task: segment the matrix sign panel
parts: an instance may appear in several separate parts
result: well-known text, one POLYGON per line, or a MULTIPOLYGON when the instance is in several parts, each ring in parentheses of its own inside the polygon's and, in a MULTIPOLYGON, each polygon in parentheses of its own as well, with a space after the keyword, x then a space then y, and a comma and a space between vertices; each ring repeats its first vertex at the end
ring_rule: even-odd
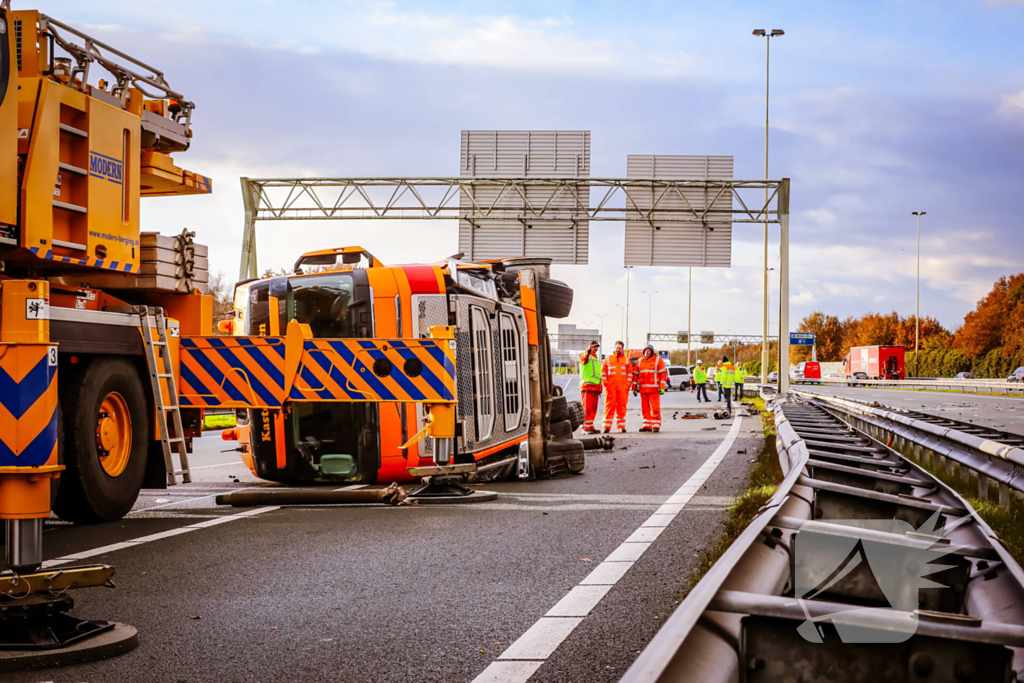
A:
MULTIPOLYGON (((731 267, 731 221, 720 214, 703 223, 691 214, 687 222, 680 222, 685 216, 679 210, 694 210, 698 216, 709 207, 716 211, 732 211, 733 197, 729 190, 689 187, 681 190, 650 187, 628 190, 629 199, 637 208, 646 211, 654 208, 653 221, 639 220, 639 214, 626 212, 624 265, 731 267), (657 209, 666 209, 662 214, 657 209)), ((627 159, 627 177, 639 179, 733 179, 733 156, 629 155, 627 159)))
MULTIPOLYGON (((581 211, 582 220, 545 220, 526 217, 525 207, 574 209, 578 206, 589 207, 590 186, 576 186, 573 191, 558 191, 557 185, 533 182, 522 190, 497 184, 472 187, 470 196, 465 193, 460 194, 460 210, 481 213, 493 208, 501 210, 498 217, 487 217, 471 220, 459 219, 459 249, 469 260, 483 260, 516 256, 553 258, 554 263, 588 264, 589 226, 585 209, 581 211)), ((460 177, 545 178, 588 178, 590 173, 590 131, 462 131, 460 177)))

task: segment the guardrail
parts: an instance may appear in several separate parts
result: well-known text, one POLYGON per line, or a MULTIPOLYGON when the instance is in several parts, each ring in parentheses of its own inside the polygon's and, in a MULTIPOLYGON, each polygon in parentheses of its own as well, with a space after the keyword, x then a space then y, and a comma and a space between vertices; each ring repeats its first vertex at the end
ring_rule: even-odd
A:
POLYGON ((832 407, 841 418, 878 439, 892 442, 897 450, 920 461, 934 461, 951 476, 955 474, 954 463, 960 464, 960 477, 967 484, 972 471, 978 478, 978 498, 988 500, 990 480, 998 483, 998 502, 1003 508, 1010 505, 1010 489, 1024 494, 1024 449, 946 427, 919 420, 885 406, 872 405, 852 400, 793 389, 794 394, 832 407))
POLYGON ((623 677, 622 682, 680 681, 770 683, 799 680, 859 683, 888 680, 912 681, 943 680, 1008 682, 1024 678, 1024 573, 988 526, 957 493, 890 447, 854 429, 824 408, 792 395, 773 400, 779 457, 786 477, 773 497, 673 613, 623 677), (922 568, 941 555, 930 583, 922 580, 922 568), (912 583, 894 589, 893 572, 908 572, 912 583))
POLYGON ((1024 395, 1024 383, 996 379, 960 380, 945 378, 911 378, 903 380, 861 380, 838 378, 823 378, 819 379, 791 379, 791 384, 804 385, 819 385, 911 389, 928 389, 942 391, 954 391, 968 393, 979 393, 1009 395, 1014 394, 1024 395))

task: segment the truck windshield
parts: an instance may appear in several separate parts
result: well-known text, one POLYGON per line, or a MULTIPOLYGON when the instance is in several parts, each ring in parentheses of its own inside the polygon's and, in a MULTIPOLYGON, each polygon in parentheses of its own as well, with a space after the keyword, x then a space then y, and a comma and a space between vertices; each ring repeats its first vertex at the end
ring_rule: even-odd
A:
POLYGON ((331 273, 320 275, 313 275, 289 279, 289 318, 308 324, 314 337, 319 338, 350 338, 356 336, 356 322, 351 310, 354 288, 353 276, 349 273, 331 273))

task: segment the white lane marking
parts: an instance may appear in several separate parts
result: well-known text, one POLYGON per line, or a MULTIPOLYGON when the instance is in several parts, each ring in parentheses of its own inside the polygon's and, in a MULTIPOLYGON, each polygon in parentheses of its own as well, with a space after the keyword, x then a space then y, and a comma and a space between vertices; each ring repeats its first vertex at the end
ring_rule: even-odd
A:
POLYGON ((85 559, 152 542, 222 524, 280 509, 280 506, 269 506, 224 516, 175 529, 161 532, 93 549, 81 551, 58 558, 45 561, 42 566, 44 569, 85 559))
POLYGON ((217 464, 191 467, 190 470, 196 470, 219 467, 235 465, 245 466, 241 460, 217 464))
POLYGON ((368 485, 366 484, 354 484, 335 489, 333 490, 335 491, 356 490, 364 488, 368 485))
POLYGON ((742 419, 737 417, 726 437, 708 458, 672 496, 597 567, 502 653, 499 657, 474 679, 473 683, 525 683, 594 608, 604 596, 626 573, 652 544, 648 536, 656 538, 681 511, 686 504, 703 485, 728 454, 740 430, 742 419), (528 660, 537 666, 508 667, 508 660, 528 660))
POLYGON ((474 683, 504 683, 508 681, 527 681, 543 663, 543 660, 533 661, 500 660, 492 663, 476 678, 474 683))
POLYGON ((634 562, 610 562, 606 561, 601 563, 586 577, 580 583, 580 585, 613 585, 633 566, 634 562))
POLYGON ((582 617, 565 618, 561 617, 542 617, 525 633, 499 656, 499 659, 545 660, 557 647, 577 626, 582 621, 582 617))
POLYGON ((611 588, 610 584, 594 585, 578 585, 571 589, 569 593, 544 615, 547 617, 586 617, 611 588))

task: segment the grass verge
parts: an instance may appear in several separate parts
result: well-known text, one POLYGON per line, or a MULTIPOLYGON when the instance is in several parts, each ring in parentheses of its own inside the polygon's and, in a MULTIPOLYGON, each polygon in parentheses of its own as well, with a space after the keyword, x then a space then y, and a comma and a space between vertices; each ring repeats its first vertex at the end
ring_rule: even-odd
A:
POLYGON ((698 565, 692 573, 682 594, 684 599, 707 572, 753 520, 757 513, 775 493, 784 476, 780 466, 775 441, 774 414, 764 409, 764 400, 757 398, 748 400, 760 411, 764 432, 764 443, 751 473, 748 487, 728 509, 728 513, 723 532, 711 546, 700 553, 698 565))
POLYGON ((928 463, 915 459, 916 463, 962 496, 1000 538, 1018 564, 1024 565, 1024 499, 1016 495, 1011 495, 1009 507, 1003 508, 993 501, 998 500, 998 492, 995 486, 990 487, 989 500, 977 499, 977 479, 973 476, 966 484, 956 471, 951 477, 944 467, 935 465, 933 461, 928 463))

